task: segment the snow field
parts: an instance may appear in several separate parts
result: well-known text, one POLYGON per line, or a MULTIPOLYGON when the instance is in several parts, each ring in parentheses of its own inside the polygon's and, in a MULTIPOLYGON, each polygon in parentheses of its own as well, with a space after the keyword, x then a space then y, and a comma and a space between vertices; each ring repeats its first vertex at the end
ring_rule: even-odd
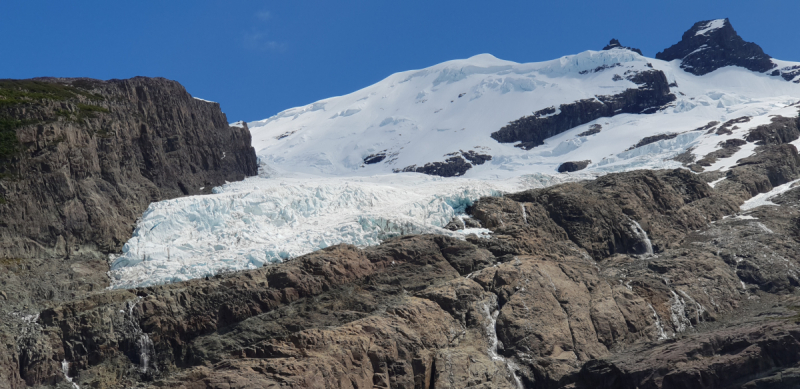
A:
MULTIPOLYGON (((392 236, 414 233, 436 233, 459 237, 469 232, 486 237, 490 232, 482 228, 453 232, 440 228, 480 197, 592 178, 612 172, 682 167, 673 157, 690 149, 698 159, 720 148, 721 141, 745 138, 752 127, 769 123, 773 115, 797 116, 800 85, 731 66, 699 77, 680 70, 680 61, 663 62, 620 49, 599 52, 589 51, 547 62, 522 64, 501 60, 486 54, 393 75, 359 91, 287 110, 264 120, 248 123, 261 166, 259 176, 214 189, 213 195, 187 197, 150 204, 120 256, 112 259, 112 288, 126 288, 181 281, 231 270, 253 269, 340 243, 369 246, 392 236), (678 100, 656 114, 603 117, 547 139, 545 144, 528 151, 494 141, 489 135, 509 122, 538 110, 601 95, 613 95, 637 86, 628 80, 614 81, 614 75, 651 68, 664 71, 678 100), (412 173, 393 174, 391 170, 445 160, 448 154, 463 150, 492 155, 492 160, 468 170, 462 178, 441 178, 412 173), (751 121, 737 124, 728 135, 695 130, 713 121, 723 122, 747 115, 751 121), (555 173, 561 162, 592 160, 586 170, 565 174, 555 173), (679 134, 675 137, 633 149, 628 149, 645 137, 669 133, 679 134), (365 165, 364 157, 382 152, 387 157, 379 163, 365 165), (594 124, 603 127, 596 135, 580 136, 594 124)), ((751 142, 729 158, 721 159, 705 170, 726 170, 755 151, 751 142)))

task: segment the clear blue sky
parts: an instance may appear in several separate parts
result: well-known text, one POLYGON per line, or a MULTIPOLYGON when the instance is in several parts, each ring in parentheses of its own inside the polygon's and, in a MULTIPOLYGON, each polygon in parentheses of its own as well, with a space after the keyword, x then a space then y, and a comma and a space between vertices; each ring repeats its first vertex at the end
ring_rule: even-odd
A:
POLYGON ((158 75, 181 82, 193 96, 220 102, 230 121, 264 119, 284 109, 355 91, 378 81, 395 72, 426 67, 444 61, 485 53, 516 62, 542 61, 590 49, 600 50, 612 37, 651 56, 678 41, 683 33, 696 21, 728 17, 741 36, 762 46, 767 54, 779 59, 800 61, 800 30, 796 16, 800 14, 799 0, 711 0, 505 1, 371 0, 187 1, 77 1, 1 0, 0 11, 0 78, 28 78, 41 76, 88 77, 103 79, 158 75))

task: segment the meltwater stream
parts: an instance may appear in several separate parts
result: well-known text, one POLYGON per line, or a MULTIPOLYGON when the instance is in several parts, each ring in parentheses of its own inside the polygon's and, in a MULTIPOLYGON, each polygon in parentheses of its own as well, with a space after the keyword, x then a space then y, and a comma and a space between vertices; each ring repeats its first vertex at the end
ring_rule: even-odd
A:
MULTIPOLYGON (((138 352, 139 352, 139 368, 141 373, 144 374, 148 372, 151 362, 155 362, 155 350, 154 345, 148 334, 144 333, 134 315, 133 311, 138 301, 129 303, 128 314, 127 318, 132 329, 138 352)), ((154 369, 158 372, 158 368, 154 369)))
POLYGON ((71 383, 72 387, 75 389, 80 389, 79 385, 78 384, 73 382, 73 378, 69 376, 70 364, 71 363, 65 360, 67 359, 64 359, 61 364, 62 370, 62 372, 66 380, 71 383))
POLYGON ((631 219, 631 223, 630 228, 633 233, 644 246, 645 252, 644 254, 647 258, 654 255, 652 244, 647 234, 640 225, 639 223, 631 219))
MULTIPOLYGON (((515 382, 518 389, 523 389, 524 387, 520 379, 515 372, 519 369, 513 362, 505 358, 497 353, 497 349, 499 342, 497 335, 496 324, 499 313, 499 310, 494 310, 492 313, 489 303, 484 304, 484 308, 486 315, 489 320, 486 328, 487 336, 489 337, 490 345, 488 352, 489 355, 493 361, 499 361, 503 362, 514 379, 515 382)), ((492 306, 496 306, 496 300, 492 300, 492 306)))

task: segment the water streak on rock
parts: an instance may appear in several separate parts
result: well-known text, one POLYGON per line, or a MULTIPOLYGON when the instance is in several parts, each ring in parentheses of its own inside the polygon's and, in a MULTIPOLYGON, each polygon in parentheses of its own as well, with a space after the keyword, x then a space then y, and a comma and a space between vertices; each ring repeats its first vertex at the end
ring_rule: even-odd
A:
POLYGON ((73 382, 73 377, 72 379, 69 375, 70 363, 65 359, 61 361, 62 372, 67 381, 71 383, 73 388, 76 389, 80 389, 79 385, 73 382))
MULTIPOLYGON (((488 350, 488 353, 492 360, 496 361, 500 361, 504 363, 511 374, 515 382, 518 389, 523 389, 524 387, 516 372, 519 368, 513 362, 498 354, 497 349, 499 344, 496 329, 497 318, 499 314, 499 310, 491 311, 490 304, 486 303, 484 306, 484 310, 487 318, 489 319, 486 328, 487 335, 489 339, 490 346, 488 350)), ((491 302, 493 307, 496 306, 496 297, 491 302)))
POLYGON ((633 233, 644 246, 645 251, 644 254, 646 257, 653 256, 654 252, 653 251, 652 243, 646 233, 640 225, 639 223, 634 220, 631 220, 632 223, 630 227, 633 233))

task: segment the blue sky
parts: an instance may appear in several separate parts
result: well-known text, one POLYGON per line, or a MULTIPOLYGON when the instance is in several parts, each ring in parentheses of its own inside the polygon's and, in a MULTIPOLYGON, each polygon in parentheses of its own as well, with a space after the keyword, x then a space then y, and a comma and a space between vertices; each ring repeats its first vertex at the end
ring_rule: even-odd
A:
POLYGON ((625 45, 641 48, 648 57, 678 41, 683 33, 696 21, 728 17, 743 39, 757 43, 775 58, 800 62, 800 30, 797 26, 800 2, 796 0, 728 1, 706 0, 511 1, 325 0, 239 1, 61 1, 0 1, 0 78, 26 78, 42 76, 89 77, 101 79, 158 76, 180 81, 192 95, 219 102, 231 121, 264 119, 282 110, 332 96, 346 94, 376 82, 395 72, 426 67, 443 61, 485 53, 516 62, 542 61, 604 46, 610 38, 618 38, 625 45))

